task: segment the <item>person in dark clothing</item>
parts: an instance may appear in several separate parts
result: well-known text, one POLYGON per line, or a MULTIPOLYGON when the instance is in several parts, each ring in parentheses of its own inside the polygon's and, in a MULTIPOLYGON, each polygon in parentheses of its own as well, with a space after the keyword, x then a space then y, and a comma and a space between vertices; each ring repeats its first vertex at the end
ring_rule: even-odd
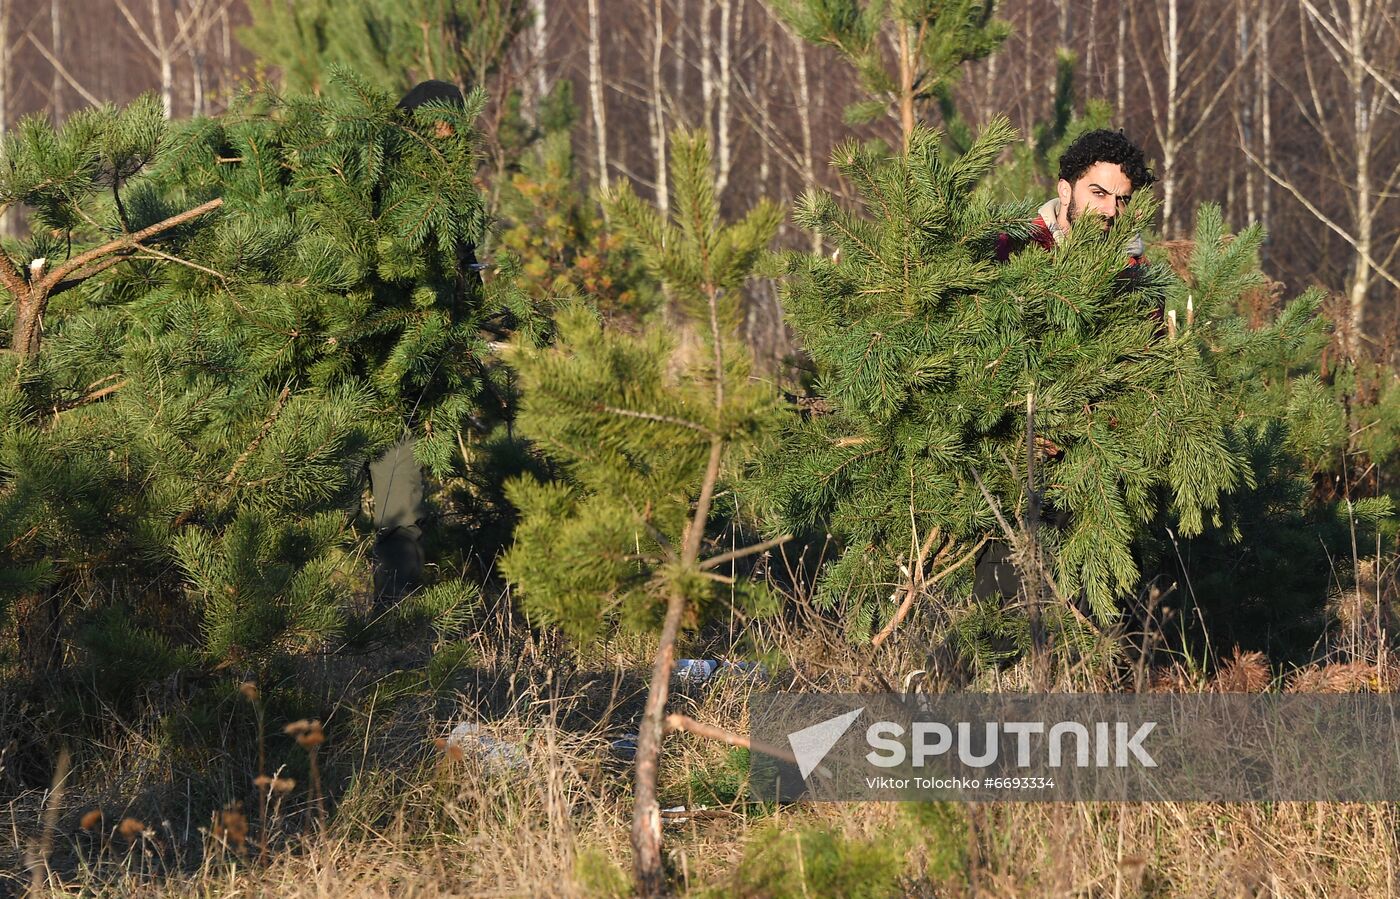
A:
MULTIPOLYGON (((1087 210, 1100 213, 1105 232, 1136 191, 1155 182, 1155 176, 1146 163, 1144 153, 1121 132, 1102 129, 1084 134, 1069 146, 1059 161, 1057 195, 1040 207, 1027 237, 1019 240, 1003 233, 997 243, 996 258, 1003 263, 1013 255, 1032 246, 1042 251, 1053 251, 1087 210)), ((1015 598, 1021 591, 1021 580, 1006 541, 991 540, 976 559, 973 596, 980 600, 999 595, 1015 598)), ((1134 235, 1124 248, 1126 276, 1137 274, 1145 264, 1144 245, 1140 235, 1134 235)), ((1069 522, 1068 512, 1046 508, 1041 519, 1046 526, 1062 528, 1069 522)), ((1063 452, 1050 440, 1037 437, 1038 450, 1049 458, 1058 458, 1063 452)), ((1161 319, 1158 309, 1153 319, 1161 319)))
MULTIPOLYGON (((376 538, 373 551, 375 597, 377 606, 394 600, 421 585, 425 566, 422 538, 425 513, 423 472, 414 456, 414 439, 407 423, 404 437, 371 463, 369 468, 376 538)), ((399 101, 396 107, 409 113, 432 101, 441 101, 459 107, 466 105, 463 94, 455 85, 440 80, 428 80, 415 85, 399 101)), ((472 279, 479 277, 475 248, 471 243, 463 241, 456 248, 459 280, 463 296, 473 288, 472 279)), ((451 123, 441 121, 436 124, 436 135, 442 139, 453 134, 451 123)))

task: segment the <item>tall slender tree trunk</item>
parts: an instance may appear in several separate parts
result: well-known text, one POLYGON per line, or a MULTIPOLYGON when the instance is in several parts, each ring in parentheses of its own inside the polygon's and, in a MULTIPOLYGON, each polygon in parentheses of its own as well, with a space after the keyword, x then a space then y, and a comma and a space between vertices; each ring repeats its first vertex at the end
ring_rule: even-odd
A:
MULTIPOLYGON (((0 142, 4 139, 7 133, 9 104, 11 85, 10 79, 13 47, 10 38, 10 20, 12 9, 12 0, 0 0, 0 142)), ((0 234, 9 235, 11 230, 11 211, 5 207, 0 213, 0 234)))
MULTIPOLYGON (((1272 130, 1270 56, 1269 46, 1270 28, 1269 14, 1270 10, 1267 0, 1260 0, 1258 14, 1258 91, 1261 155, 1265 171, 1272 170, 1272 130)), ((1260 201, 1260 221, 1267 231, 1271 218, 1271 181, 1266 177, 1261 180, 1260 201)))
POLYGON ((549 91, 549 84, 547 67, 548 55, 548 33, 547 0, 531 0, 532 21, 531 26, 531 45, 534 67, 534 111, 538 120, 540 105, 549 91))
POLYGON ((977 122, 979 126, 990 120, 999 108, 1002 101, 997 96, 996 89, 999 84, 998 77, 1000 53, 992 53, 987 60, 987 73, 977 110, 978 118, 977 122))
MULTIPOLYGON (((1247 79, 1241 78, 1237 85, 1238 105, 1240 112, 1241 138, 1248 147, 1256 144, 1257 90, 1253 101, 1247 96, 1250 86, 1247 79)), ((1251 39, 1251 22, 1246 0, 1237 0, 1236 13, 1236 46, 1240 66, 1246 65, 1251 39)), ((1256 166, 1248 166, 1244 173, 1245 224, 1258 221, 1257 214, 1258 210, 1257 197, 1259 175, 1256 166)))
POLYGON ((1355 177, 1356 253, 1355 270, 1348 292, 1351 333, 1356 349, 1364 334, 1367 299, 1373 275, 1370 261, 1374 246, 1375 214, 1371 167, 1373 147, 1373 124, 1367 104, 1367 78, 1365 51, 1365 25, 1362 0, 1349 0, 1349 68, 1347 74, 1352 100, 1355 159, 1355 177))
MULTIPOLYGON (((683 43, 685 32, 683 28, 677 31, 677 46, 673 55, 673 80, 675 96, 688 96, 686 74, 686 68, 687 54, 684 50, 683 43)), ((683 24, 689 21, 687 9, 687 0, 674 0, 674 6, 676 21, 683 24)))
POLYGON ((604 102, 604 89, 601 62, 601 29, 599 0, 588 0, 589 37, 588 42, 588 78, 598 170, 598 184, 602 190, 607 191, 609 187, 606 114, 604 102))
MULTIPOLYGON (((49 14, 51 35, 50 48, 55 57, 61 60, 65 58, 64 43, 64 34, 62 24, 62 0, 49 0, 49 14)), ((54 66, 50 82, 49 114, 55 123, 62 121, 65 113, 64 100, 64 83, 58 68, 54 66)))
POLYGON ((172 50, 165 40, 164 19, 159 0, 151 0, 150 6, 152 18, 152 32, 159 70, 160 86, 160 94, 164 116, 168 119, 173 118, 174 102, 174 82, 172 50))
MULTIPOLYGON (((816 191, 817 180, 811 112, 811 97, 807 58, 807 42, 794 32, 789 32, 796 56, 796 77, 798 93, 798 109, 799 131, 802 148, 802 174, 804 191, 816 191)), ((822 238, 819 232, 813 231, 810 236, 812 253, 821 252, 822 238)))
POLYGON ((1176 166, 1179 153, 1178 137, 1180 62, 1179 0, 1166 0, 1167 11, 1166 46, 1166 108, 1164 136, 1162 140, 1162 226, 1164 235, 1169 236, 1173 232, 1177 187, 1176 166))
POLYGON ((1086 39, 1084 73, 1086 92, 1089 81, 1096 74, 1097 62, 1098 0, 1091 0, 1090 4, 1086 39))
MULTIPOLYGON (((733 83, 733 67, 732 38, 736 25, 733 20, 734 0, 718 0, 720 8, 719 75, 717 87, 715 131, 716 157, 716 198, 721 200, 730 176, 733 159, 733 146, 730 117, 730 106, 733 83)), ((742 28, 742 6, 737 27, 742 28)))
POLYGON ((914 54, 917 50, 913 46, 910 33, 910 26, 900 21, 897 26, 899 30, 898 42, 899 68, 899 88, 898 102, 903 144, 905 150, 909 148, 915 123, 914 98, 914 75, 915 71, 914 54))
POLYGON ((665 88, 662 76, 663 49, 665 44, 664 33, 664 0, 653 0, 652 5, 653 26, 652 33, 651 81, 652 95, 650 106, 650 128, 656 177, 655 178, 657 204, 663 219, 669 216, 669 197, 665 115, 664 106, 665 88))
POLYGON ((191 81, 191 115, 195 117, 203 116, 205 112, 205 60, 204 49, 202 45, 192 46, 190 51, 191 81))
POLYGON ((1022 60, 1023 92, 1019 104, 1021 111, 1020 130, 1030 149, 1034 151, 1034 128, 1036 113, 1034 100, 1035 66, 1038 48, 1033 37, 1036 33, 1034 11, 1036 3, 1025 3, 1026 20, 1024 32, 1026 45, 1022 60))
POLYGON ((1117 40, 1115 50, 1116 81, 1115 88, 1115 114, 1121 123, 1125 110, 1127 26, 1129 14, 1129 9, 1119 8, 1118 18, 1117 40))
POLYGON ((702 0, 699 22, 700 69, 703 126, 708 129, 712 127, 714 111, 715 92, 712 0, 702 0))
MULTIPOLYGON (((665 885, 661 854, 661 821, 656 789, 661 744, 664 733, 664 714, 675 657, 675 645, 688 601, 679 585, 672 587, 652 672, 647 699, 638 733, 634 795, 634 814, 631 834, 634 853, 634 874, 638 894, 645 899, 662 895, 665 885)), ((697 565, 725 447, 724 439, 715 436, 711 443, 707 468, 693 514, 685 533, 680 558, 681 567, 691 571, 697 565)), ((712 297, 711 322, 716 362, 716 410, 724 407, 722 353, 712 297)))
MULTIPOLYGON (((771 96, 774 92, 773 71, 775 53, 771 52, 763 54, 763 62, 758 77, 756 96, 761 109, 760 118, 761 123, 771 121, 771 96)), ((767 189, 772 171, 771 159, 772 155, 771 140, 760 140, 760 157, 757 183, 767 189)), ((774 22, 769 22, 769 32, 765 37, 770 47, 774 22)))
POLYGON ((670 680, 674 664, 675 646, 686 604, 684 594, 676 587, 669 597, 658 649, 654 660, 648 694, 638 734, 634 791, 634 812, 631 836, 634 852, 634 876, 638 895, 646 899, 663 895, 665 887, 661 848, 661 816, 656 791, 661 743, 664 736, 664 712, 669 693, 670 680))

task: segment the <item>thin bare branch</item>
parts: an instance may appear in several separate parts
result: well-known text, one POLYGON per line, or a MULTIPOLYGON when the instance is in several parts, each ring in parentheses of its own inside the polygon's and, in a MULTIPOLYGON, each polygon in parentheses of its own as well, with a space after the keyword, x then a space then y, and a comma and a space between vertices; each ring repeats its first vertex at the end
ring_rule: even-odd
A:
POLYGON ((699 567, 702 571, 711 569, 732 561, 755 554, 764 552, 786 543, 793 539, 793 534, 785 534, 779 537, 746 547, 726 552, 709 558, 702 562, 699 567))

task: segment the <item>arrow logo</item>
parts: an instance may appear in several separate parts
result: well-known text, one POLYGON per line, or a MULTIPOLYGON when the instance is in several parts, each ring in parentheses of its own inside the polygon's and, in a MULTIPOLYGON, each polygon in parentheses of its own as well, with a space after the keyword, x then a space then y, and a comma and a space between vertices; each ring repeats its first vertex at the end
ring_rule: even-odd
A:
POLYGON ((863 711, 863 707, 855 710, 788 734, 788 741, 798 765, 800 773, 804 780, 815 770, 835 744, 846 732, 863 711))

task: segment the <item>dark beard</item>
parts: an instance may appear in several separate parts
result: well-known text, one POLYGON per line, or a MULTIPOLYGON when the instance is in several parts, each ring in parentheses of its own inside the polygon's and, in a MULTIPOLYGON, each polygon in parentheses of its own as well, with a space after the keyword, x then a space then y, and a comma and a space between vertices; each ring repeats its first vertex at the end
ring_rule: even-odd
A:
MULTIPOLYGON (((1079 217, 1081 212, 1072 194, 1066 212, 1066 219, 1068 224, 1072 228, 1079 217)), ((1107 233, 1114 221, 1110 218, 1106 218, 1103 223, 1103 233, 1107 233)))

